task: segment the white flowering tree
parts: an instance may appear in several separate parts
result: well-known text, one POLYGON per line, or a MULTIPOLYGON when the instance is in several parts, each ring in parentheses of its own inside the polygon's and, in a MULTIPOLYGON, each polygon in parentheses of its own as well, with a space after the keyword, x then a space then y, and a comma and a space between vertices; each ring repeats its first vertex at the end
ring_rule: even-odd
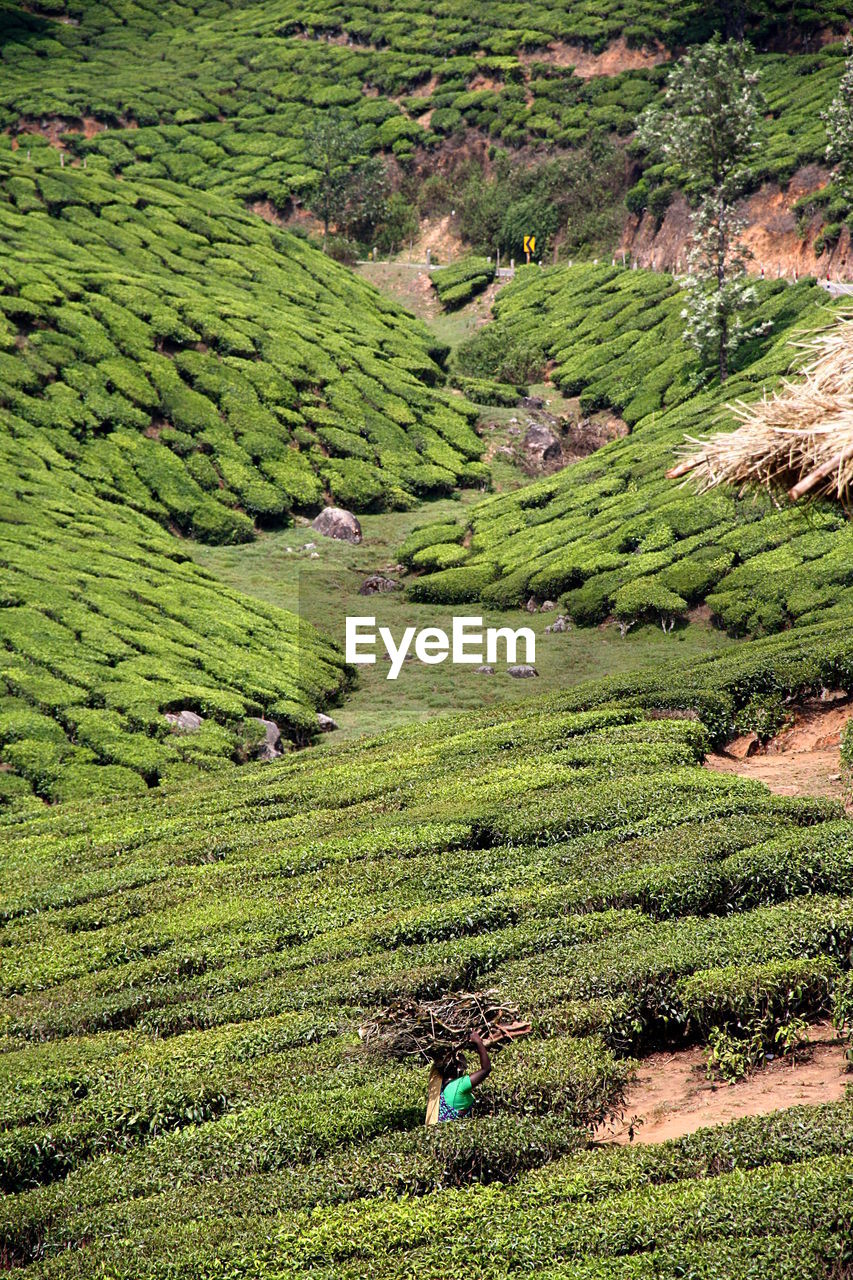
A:
POLYGON ((845 45, 846 55, 845 67, 835 96, 827 111, 821 114, 826 129, 827 137, 826 159, 835 166, 836 176, 842 181, 845 195, 850 198, 853 187, 853 43, 849 37, 845 45))
POLYGON ((740 238, 745 225, 736 205, 750 178, 749 162, 758 145, 761 99, 749 44, 715 37, 706 44, 687 53, 670 74, 662 103, 646 110, 637 129, 637 141, 645 150, 678 168, 686 195, 695 203, 691 217, 692 244, 688 261, 687 296, 684 337, 695 349, 703 364, 716 365, 721 381, 726 380, 732 355, 741 344, 767 327, 748 322, 748 312, 757 297, 745 270, 750 254, 740 238))

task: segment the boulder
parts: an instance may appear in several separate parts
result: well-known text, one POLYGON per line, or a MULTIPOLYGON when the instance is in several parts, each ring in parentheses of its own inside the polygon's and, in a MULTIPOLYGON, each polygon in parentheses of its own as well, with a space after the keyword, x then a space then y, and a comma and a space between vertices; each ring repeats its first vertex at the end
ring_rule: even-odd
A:
POLYGON ((375 594, 381 594, 391 592, 401 588, 401 584, 396 580, 377 572, 366 578, 359 589, 359 594, 367 596, 375 594))
POLYGON ((254 758, 261 761, 269 761, 281 756, 282 752, 278 748, 280 741, 281 733, 277 724, 273 721, 258 717, 251 717, 250 722, 263 728, 264 736, 254 753, 254 758))
POLYGON ((541 423, 535 421, 530 423, 523 441, 523 447, 530 461, 543 464, 559 460, 563 454, 560 439, 551 428, 541 423))
POLYGON ((540 607, 540 612, 553 611, 556 607, 556 602, 549 600, 544 601, 540 607))
POLYGON ((736 738, 727 744, 726 753, 733 758, 740 760, 748 758, 756 754, 760 748, 760 742, 757 734, 751 733, 736 738))
POLYGON ((523 408, 534 410, 542 410, 545 406, 545 402, 541 397, 535 396, 526 396, 521 399, 520 403, 523 408))
POLYGON ((528 613, 534 613, 538 611, 538 605, 535 597, 531 596, 527 601, 525 607, 528 613))
POLYGON ((204 718, 189 709, 183 709, 177 712, 170 712, 165 714, 165 718, 172 727, 173 732, 190 733, 198 731, 204 722, 204 718))
POLYGON ((333 718, 323 713, 317 713, 316 719, 318 728, 320 732, 332 732, 340 727, 333 718))
POLYGON ((342 508, 331 506, 325 508, 312 522, 312 528, 326 537, 347 541, 354 544, 360 544, 362 540, 362 530, 358 520, 354 514, 342 508))
POLYGON ((514 678, 525 678, 538 677, 539 673, 534 666, 527 664, 520 664, 508 668, 508 674, 514 678))
POLYGON ((490 665, 480 665, 475 670, 475 674, 495 675, 495 668, 490 665))
POLYGON ((545 633, 565 632, 569 630, 571 626, 569 618, 564 615, 558 615, 554 622, 545 628, 545 633))

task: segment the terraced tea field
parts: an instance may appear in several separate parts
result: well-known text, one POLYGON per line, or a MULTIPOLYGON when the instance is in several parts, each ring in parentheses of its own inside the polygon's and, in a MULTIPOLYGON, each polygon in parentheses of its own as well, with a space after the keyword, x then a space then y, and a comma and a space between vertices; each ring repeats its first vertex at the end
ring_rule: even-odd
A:
POLYGON ((697 363, 680 340, 682 297, 671 277, 650 272, 586 265, 547 271, 527 268, 499 294, 494 307, 496 323, 465 344, 466 364, 487 376, 515 349, 538 347, 552 367, 551 379, 564 394, 578 396, 581 415, 605 407, 622 416, 632 433, 579 463, 517 491, 488 498, 458 521, 429 525, 400 553, 423 572, 409 588, 412 599, 454 604, 475 600, 510 608, 533 596, 558 602, 580 626, 598 623, 610 614, 631 621, 677 618, 703 602, 733 634, 762 633, 848 615, 851 608, 851 528, 840 509, 775 509, 766 497, 718 490, 702 496, 665 478, 686 438, 702 437, 733 421, 725 404, 759 396, 786 372, 796 356, 792 341, 830 322, 832 305, 812 281, 763 283, 760 310, 770 332, 744 349, 727 385, 702 388, 697 363))
POLYGON ((820 1276, 850 1248, 850 1103, 744 1122, 647 1151, 592 1151, 589 1128, 620 1107, 635 1052, 707 1038, 713 1027, 760 1026, 771 1041, 777 1025, 845 1007, 853 932, 853 828, 832 802, 776 799, 754 785, 699 769, 708 734, 696 720, 645 719, 641 710, 603 696, 591 711, 591 690, 408 730, 284 765, 245 768, 225 791, 217 781, 127 806, 71 808, 8 832, 4 918, 3 1076, 11 1106, 2 1143, 4 1249, 8 1266, 23 1276, 344 1275, 510 1276, 548 1267, 554 1275, 742 1274, 808 1242, 802 1274, 820 1276), (400 994, 420 995, 486 985, 516 1000, 535 1024, 535 1037, 501 1052, 474 1119, 433 1137, 422 1127, 426 1069, 365 1059, 354 1031, 363 1013, 400 994))
MULTIPOLYGON (((853 772, 853 543, 843 505, 778 506, 768 495, 680 486, 665 476, 686 440, 734 423, 727 403, 771 392, 790 366, 795 341, 840 310, 814 282, 760 281, 755 309, 765 331, 739 351, 724 389, 700 369, 682 339, 684 296, 672 276, 608 265, 628 209, 659 220, 684 175, 645 160, 631 142, 639 113, 660 95, 672 61, 716 30, 753 40, 766 101, 751 182, 790 219, 783 185, 805 165, 809 191, 827 181, 824 111, 838 88, 853 11, 843 5, 666 6, 658 0, 508 5, 330 3, 307 11, 287 0, 0 1, 0 1046, 0 1270, 19 1280, 504 1280, 536 1274, 547 1280, 849 1280, 853 1267, 853 899, 853 824, 845 812, 853 772), (489 990, 531 1024, 531 1034, 497 1050, 470 1119, 426 1127, 427 1063, 371 1051, 358 1028, 402 999, 430 1000, 489 990), (396 683, 343 661, 344 617, 374 613, 395 630, 448 626, 459 612, 536 631, 538 680, 412 662, 396 683), (783 796, 727 768, 732 741, 754 746, 802 731, 802 708, 835 710, 831 779, 783 796), (666 1060, 724 1100, 732 1078, 770 1095, 757 1114, 720 1124, 721 1104, 673 1139, 651 1124, 638 1145, 637 1085, 666 1060), (315 236, 318 184, 344 181, 370 211, 330 217, 330 239, 315 236), (394 250, 441 227, 440 269, 421 279, 394 250), (340 543, 309 525, 330 504, 361 517, 361 541, 340 543), (520 237, 536 230, 543 262, 497 280, 494 247, 521 260, 520 237), (833 1057, 822 1102, 792 1106, 802 1074, 833 1057), (319 127, 349 140, 344 162, 318 156, 319 127)), ((818 197, 841 245, 847 211, 838 183, 818 197)))
MULTIPOLYGON (((652 2, 510 6, 492 1, 469 13, 456 4, 427 12, 421 5, 332 5, 310 13, 288 0, 152 5, 59 0, 32 13, 7 0, 0 12, 7 33, 0 90, 0 127, 64 138, 75 153, 128 178, 160 179, 286 210, 302 198, 316 174, 306 147, 306 132, 316 115, 337 110, 362 129, 366 148, 428 174, 432 156, 468 132, 478 152, 491 142, 510 148, 574 148, 594 137, 629 137, 637 115, 661 88, 666 68, 653 65, 670 50, 705 38, 727 17, 696 3, 673 7, 652 2), (593 51, 604 55, 600 75, 574 72, 593 51)), ((823 161, 825 144, 820 114, 834 94, 841 72, 841 36, 852 13, 843 5, 745 5, 740 12, 760 54, 767 105, 766 136, 754 178, 785 182, 804 164, 823 161), (822 48, 826 36, 839 42, 822 48)))

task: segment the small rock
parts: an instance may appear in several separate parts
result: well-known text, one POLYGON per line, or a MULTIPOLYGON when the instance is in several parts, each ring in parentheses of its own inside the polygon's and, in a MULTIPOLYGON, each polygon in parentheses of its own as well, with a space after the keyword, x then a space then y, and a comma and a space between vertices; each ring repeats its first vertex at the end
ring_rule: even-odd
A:
POLYGON ((315 548, 317 544, 312 541, 305 543, 303 550, 309 551, 315 548))
POLYGON ((323 713, 317 713, 316 719, 319 731, 324 733, 333 731, 339 728, 337 722, 331 717, 323 713))
POLYGON ((534 613, 538 611, 538 606, 535 597, 531 596, 528 600, 525 607, 529 613, 534 613))
POLYGON ((546 402, 541 398, 537 396, 525 396, 520 402, 521 406, 528 409, 537 410, 544 408, 546 402))
POLYGON ((518 436, 522 433, 520 427, 514 425, 510 425, 507 429, 507 433, 512 436, 518 436))
POLYGON ((285 548, 287 554, 293 554, 293 549, 290 545, 285 548))
POLYGON ((315 551, 310 553, 310 558, 320 558, 320 556, 318 552, 315 551))
POLYGON ((251 717, 251 722, 262 727, 264 731, 264 737, 254 752, 254 758, 260 761, 270 761, 281 756, 282 752, 278 748, 281 736, 279 726, 273 721, 259 717, 251 717))
POLYGON ((550 626, 545 629, 548 632, 560 633, 568 631, 571 625, 569 619, 563 615, 559 615, 550 626))
POLYGON ((727 754, 736 759, 744 759, 753 756, 759 749, 760 745, 758 737, 754 732, 749 734, 736 738, 727 745, 726 750, 727 754))
POLYGON ((495 675, 495 668, 490 665, 480 665, 475 670, 475 674, 495 675))
POLYGON ((391 592, 401 588, 401 584, 394 579, 387 577, 382 574, 377 572, 366 578, 359 589, 359 594, 367 596, 375 594, 381 594, 391 592))
POLYGON ((532 421, 523 440, 523 447, 530 458, 541 463, 551 462, 561 457, 562 449, 559 437, 549 427, 532 421))
POLYGON ((544 601, 540 607, 540 612, 553 611, 556 607, 556 602, 549 600, 544 601))
POLYGON ((165 719, 170 723, 174 732, 189 733, 198 731, 204 722, 203 717, 188 709, 183 709, 178 712, 170 712, 165 714, 165 719))
POLYGON ((534 666, 527 664, 514 665, 507 669, 509 675, 514 678, 525 678, 538 677, 538 671, 534 666))
POLYGON ((512 458, 515 456, 512 447, 505 445, 501 445, 496 448, 495 453, 498 455, 506 456, 512 458))
POLYGON ((342 508, 330 506, 324 509, 312 522, 312 528, 324 536, 357 544, 362 542, 362 530, 358 520, 354 514, 342 508))

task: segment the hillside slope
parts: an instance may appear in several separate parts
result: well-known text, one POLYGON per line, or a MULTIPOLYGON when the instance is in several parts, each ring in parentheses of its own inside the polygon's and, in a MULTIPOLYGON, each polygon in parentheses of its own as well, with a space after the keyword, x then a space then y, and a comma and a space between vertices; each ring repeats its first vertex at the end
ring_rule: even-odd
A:
POLYGON ((347 680, 340 656, 331 644, 291 615, 231 593, 193 566, 174 535, 184 534, 219 543, 253 538, 256 522, 285 523, 295 511, 315 512, 329 499, 357 507, 412 505, 419 494, 484 477, 469 407, 434 386, 443 378, 428 331, 371 288, 296 238, 275 231, 237 206, 166 184, 120 181, 98 170, 61 168, 57 152, 45 146, 31 161, 7 150, 1 159, 0 223, 7 252, 0 270, 0 442, 8 491, 0 515, 4 607, 0 611, 0 794, 16 807, 94 791, 135 791, 240 757, 247 717, 273 718, 286 735, 305 742, 316 728, 314 709, 339 695, 347 680), (189 708, 207 719, 201 734, 173 737, 164 714, 189 708))
MULTIPOLYGON (((364 131, 364 147, 390 158, 394 180, 416 194, 411 178, 436 171, 459 150, 487 166, 494 145, 510 148, 524 164, 589 144, 629 138, 638 114, 658 93, 667 73, 661 60, 720 29, 737 35, 741 25, 756 45, 768 107, 754 180, 786 184, 803 165, 824 162, 826 141, 820 114, 836 91, 842 68, 842 36, 853 15, 849 5, 667 6, 657 1, 512 7, 490 2, 473 13, 453 4, 436 13, 416 3, 400 6, 340 4, 309 12, 287 0, 128 6, 60 0, 33 14, 6 0, 0 11, 6 34, 0 90, 0 126, 24 135, 37 131, 129 178, 166 179, 288 212, 303 198, 316 174, 306 143, 306 133, 316 115, 338 110, 364 131)), ((662 213, 669 195, 651 196, 652 222, 662 213)), ((670 175, 651 169, 651 184, 665 186, 670 175)))
POLYGON ((796 1247, 799 1275, 816 1277, 849 1246, 850 1103, 747 1122, 641 1154, 589 1151, 590 1127, 620 1106, 633 1054, 739 1025, 768 1038, 793 1015, 819 1016, 844 987, 853 941, 853 827, 829 801, 780 800, 752 784, 697 768, 708 739, 701 723, 646 719, 636 710, 586 691, 508 711, 442 721, 328 753, 321 772, 305 757, 241 772, 227 789, 214 781, 138 805, 74 806, 10 830, 4 871, 3 1084, 16 1083, 0 1148, 3 1261, 20 1279, 94 1274, 127 1277, 357 1276, 502 1277, 552 1265, 559 1275, 745 1275, 749 1257, 767 1262, 796 1247), (534 1020, 535 1038, 501 1053, 474 1120, 434 1135, 423 1129, 426 1069, 366 1058, 354 1032, 364 1013, 403 994, 423 996, 477 986, 495 987, 534 1020), (495 1250, 495 1231, 513 1239, 512 1251, 495 1250))
POLYGON ((2 281, 4 403, 11 412, 44 430, 112 495, 203 540, 223 542, 250 539, 253 519, 282 522, 295 510, 317 512, 328 498, 357 509, 410 504, 416 494, 450 490, 463 479, 483 479, 484 471, 471 461, 481 452, 458 400, 453 407, 434 385, 444 379, 430 352, 438 353, 426 329, 369 286, 298 239, 269 227, 237 206, 169 183, 117 180, 97 170, 60 168, 56 152, 44 145, 30 163, 19 151, 0 159, 4 190, 0 216, 9 253, 2 281))
POLYGON ((554 383, 566 394, 579 396, 581 413, 608 407, 622 415, 632 432, 583 461, 516 492, 488 498, 466 514, 466 525, 441 524, 420 534, 420 546, 454 544, 453 567, 417 578, 409 589, 414 599, 453 602, 476 600, 513 608, 531 596, 558 601, 581 626, 597 623, 614 612, 627 620, 676 616, 706 601, 720 622, 736 634, 777 631, 789 625, 850 616, 853 605, 853 531, 838 508, 775 510, 766 498, 718 491, 702 496, 665 478, 685 437, 706 434, 725 422, 725 402, 758 395, 787 369, 795 354, 790 344, 798 333, 825 324, 833 306, 813 282, 769 282, 762 286, 760 313, 770 332, 743 349, 728 383, 701 391, 698 365, 681 338, 683 304, 674 280, 662 274, 587 266, 522 273, 495 301, 496 330, 483 332, 469 350, 468 359, 502 360, 515 348, 544 350, 554 383))

